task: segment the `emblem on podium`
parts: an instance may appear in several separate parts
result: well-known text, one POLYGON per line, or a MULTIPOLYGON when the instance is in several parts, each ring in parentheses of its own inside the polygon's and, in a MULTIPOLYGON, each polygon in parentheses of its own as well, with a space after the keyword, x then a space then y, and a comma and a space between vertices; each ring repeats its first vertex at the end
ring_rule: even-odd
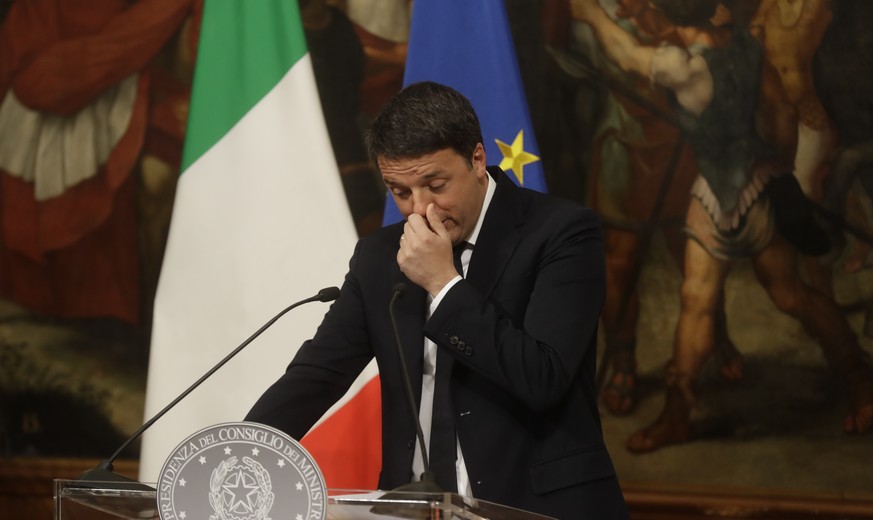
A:
POLYGON ((161 469, 157 486, 157 506, 161 520, 263 520, 280 519, 303 520, 323 520, 326 516, 327 493, 324 479, 313 458, 299 443, 283 432, 262 424, 246 422, 220 424, 206 428, 188 437, 173 450, 161 469))

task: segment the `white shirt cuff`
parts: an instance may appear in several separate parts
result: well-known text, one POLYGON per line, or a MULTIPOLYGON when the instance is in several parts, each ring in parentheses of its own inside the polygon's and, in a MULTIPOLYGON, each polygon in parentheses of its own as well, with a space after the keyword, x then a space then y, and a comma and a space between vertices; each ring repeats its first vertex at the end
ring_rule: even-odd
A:
POLYGON ((463 279, 460 275, 456 275, 453 279, 448 282, 442 289, 433 299, 429 307, 429 315, 433 314, 441 301, 450 289, 458 282, 463 279))

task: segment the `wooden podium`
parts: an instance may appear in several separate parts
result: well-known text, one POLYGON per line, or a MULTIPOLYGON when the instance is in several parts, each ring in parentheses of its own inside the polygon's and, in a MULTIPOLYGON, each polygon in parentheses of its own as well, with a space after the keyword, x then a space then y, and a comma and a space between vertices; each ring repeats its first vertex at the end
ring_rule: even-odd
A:
MULTIPOLYGON (((326 518, 332 520, 420 519, 425 520, 547 520, 549 517, 451 493, 387 492, 336 490, 329 490, 326 518)), ((152 486, 140 483, 79 481, 57 479, 54 483, 55 520, 96 520, 121 518, 135 520, 160 519, 157 509, 156 490, 152 486)), ((273 511, 270 516, 272 520, 295 520, 282 518, 273 511)))

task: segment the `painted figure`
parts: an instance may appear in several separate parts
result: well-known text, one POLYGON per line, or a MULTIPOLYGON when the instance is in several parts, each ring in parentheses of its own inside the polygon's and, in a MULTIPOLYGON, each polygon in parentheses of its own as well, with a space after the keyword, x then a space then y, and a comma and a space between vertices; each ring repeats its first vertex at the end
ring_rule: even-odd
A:
POLYGON ((787 167, 759 136, 755 126, 763 60, 762 46, 749 32, 730 23, 732 15, 725 5, 713 0, 657 0, 653 2, 677 27, 685 47, 670 45, 656 47, 644 45, 615 24, 595 0, 573 0, 573 16, 590 24, 609 57, 624 70, 646 77, 671 91, 681 127, 693 147, 699 174, 695 182, 686 220, 687 240, 680 314, 675 335, 673 357, 667 368, 665 406, 660 416, 649 426, 633 434, 627 444, 632 452, 643 452, 692 439, 690 415, 696 400, 695 385, 704 363, 713 353, 716 310, 732 260, 749 256, 758 279, 778 309, 798 319, 808 333, 817 340, 835 373, 846 383, 850 408, 844 424, 846 432, 868 432, 873 421, 873 373, 868 354, 860 348, 857 338, 833 301, 802 282, 797 269, 797 251, 819 255, 829 247, 825 235, 818 230, 809 205, 787 167))
MULTIPOLYGON (((692 148, 680 142, 680 134, 666 88, 650 83, 649 78, 624 71, 610 61, 596 39, 578 36, 575 45, 582 46, 592 61, 621 91, 606 91, 599 127, 594 137, 590 176, 588 180, 588 203, 603 217, 605 233, 608 289, 603 315, 608 356, 612 372, 603 389, 602 402, 611 413, 621 415, 631 412, 636 403, 636 370, 637 326, 640 310, 637 282, 649 242, 658 228, 662 231, 668 251, 681 270, 684 262, 685 239, 682 227, 697 169, 692 148)), ((684 47, 685 43, 673 23, 646 0, 619 0, 614 18, 616 25, 649 46, 672 45, 684 47)), ((719 300, 716 316, 714 348, 722 376, 731 381, 742 377, 742 358, 728 336, 723 300, 719 300)))

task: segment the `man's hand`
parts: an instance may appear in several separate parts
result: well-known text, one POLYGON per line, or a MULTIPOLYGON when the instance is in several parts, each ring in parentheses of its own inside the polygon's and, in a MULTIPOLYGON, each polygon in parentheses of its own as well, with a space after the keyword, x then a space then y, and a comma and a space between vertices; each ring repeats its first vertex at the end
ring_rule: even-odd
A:
POLYGON ((432 202, 426 209, 427 220, 420 215, 413 213, 407 219, 401 239, 397 259, 400 269, 412 282, 428 291, 432 296, 436 296, 442 288, 458 274, 454 266, 452 255, 452 244, 449 235, 435 206, 432 202))

